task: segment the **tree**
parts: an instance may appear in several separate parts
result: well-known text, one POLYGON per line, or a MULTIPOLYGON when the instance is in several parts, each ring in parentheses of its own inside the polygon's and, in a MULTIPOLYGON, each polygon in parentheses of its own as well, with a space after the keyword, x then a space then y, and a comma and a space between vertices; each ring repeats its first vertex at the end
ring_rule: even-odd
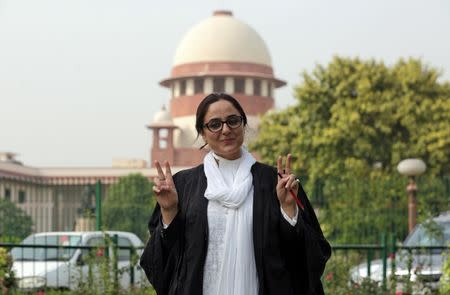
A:
POLYGON ((428 173, 432 175, 449 175, 450 169, 450 84, 438 82, 439 75, 437 70, 425 66, 418 60, 411 59, 407 61, 401 60, 390 68, 379 62, 335 57, 327 67, 317 66, 312 74, 303 73, 303 82, 296 87, 297 104, 279 112, 271 113, 261 121, 259 138, 250 146, 266 160, 273 161, 273 154, 298 151, 297 168, 313 178, 340 175, 344 170, 366 174, 375 166, 389 172, 394 171, 399 160, 410 157, 421 157, 429 167, 428 173))
POLYGON ((15 204, 8 200, 1 198, 0 201, 0 240, 9 241, 20 241, 31 233, 33 224, 31 217, 25 213, 22 209, 18 208, 15 204))
MULTIPOLYGON (((262 118, 259 136, 249 147, 258 152, 264 161, 274 164, 275 155, 291 152, 295 156, 293 169, 299 174, 307 176, 309 192, 317 190, 316 184, 321 182, 323 193, 328 204, 324 216, 337 206, 345 206, 347 201, 351 201, 350 205, 375 205, 377 210, 391 206, 392 199, 398 198, 401 203, 396 204, 401 207, 407 205, 403 201, 404 185, 398 186, 400 176, 395 168, 401 159, 412 157, 422 158, 428 165, 427 177, 443 177, 450 174, 450 83, 439 81, 439 72, 416 59, 400 60, 390 68, 381 62, 373 60, 364 61, 357 58, 347 58, 335 57, 326 67, 319 65, 311 73, 303 72, 302 81, 295 89, 296 104, 280 111, 271 113, 262 118), (369 180, 383 183, 387 191, 378 193, 379 198, 368 198, 371 186, 365 185, 369 180), (358 189, 353 182, 362 183, 358 189)), ((343 222, 347 213, 353 213, 340 207, 343 222)), ((440 196, 438 207, 447 206, 440 196)), ((334 229, 334 224, 325 224, 334 229)))
POLYGON ((140 174, 132 174, 120 178, 118 182, 112 185, 107 192, 105 201, 103 205, 103 215, 105 227, 110 230, 116 230, 127 231, 135 233, 144 241, 148 238, 148 232, 147 223, 155 204, 155 199, 152 194, 152 184, 147 178, 140 174))

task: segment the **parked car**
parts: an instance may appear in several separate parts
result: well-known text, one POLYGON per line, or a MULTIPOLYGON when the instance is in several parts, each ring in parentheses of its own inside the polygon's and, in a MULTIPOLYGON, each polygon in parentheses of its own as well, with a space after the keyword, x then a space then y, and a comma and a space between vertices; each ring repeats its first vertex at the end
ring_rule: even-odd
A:
MULTIPOLYGON (((98 270, 91 271, 99 265, 88 263, 89 249, 81 249, 30 247, 23 247, 16 247, 11 250, 11 254, 13 259, 13 269, 18 282, 18 289, 24 291, 29 291, 48 288, 67 289, 76 289, 80 283, 80 276, 87 279, 90 266, 91 272, 98 276, 98 270)), ((96 248, 93 257, 107 255, 105 254, 114 255, 111 247, 106 248, 107 242, 106 234, 111 238, 117 234, 117 246, 140 248, 136 254, 139 255, 144 243, 133 233, 116 231, 108 231, 106 232, 94 231, 92 232, 48 232, 32 234, 20 243, 24 245, 81 246, 91 246, 96 248)), ((130 283, 130 262, 132 254, 129 249, 122 249, 118 248, 117 253, 118 269, 124 271, 119 278, 120 288, 128 288, 130 283)), ((137 264, 133 266, 135 282, 139 282, 144 275, 140 267, 137 264)))
MULTIPOLYGON (((409 278, 410 282, 415 282, 419 280, 431 289, 436 289, 442 273, 443 264, 446 258, 444 254, 450 255, 450 252, 443 253, 444 249, 432 249, 414 250, 410 253, 404 249, 397 251, 396 256, 390 256, 387 261, 386 277, 389 278, 392 274, 392 263, 395 258, 395 274, 400 285, 400 290, 402 287, 402 282, 404 282, 409 278)), ((443 246, 445 247, 450 244, 450 211, 443 213, 436 217, 421 224, 418 224, 408 236, 403 243, 404 246, 415 247, 443 246)), ((351 269, 351 278, 353 282, 359 282, 368 277, 368 267, 367 263, 363 263, 351 269)), ((381 259, 371 261, 371 266, 370 279, 378 282, 382 282, 383 270, 383 263, 381 259)))

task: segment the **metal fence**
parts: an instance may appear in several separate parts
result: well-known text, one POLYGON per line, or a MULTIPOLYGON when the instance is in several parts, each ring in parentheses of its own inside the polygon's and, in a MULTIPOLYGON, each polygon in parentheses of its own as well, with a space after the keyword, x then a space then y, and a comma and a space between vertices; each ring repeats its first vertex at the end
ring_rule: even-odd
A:
MULTIPOLYGON (((96 288, 99 294, 104 293, 106 289, 119 290, 129 290, 135 288, 145 288, 149 286, 142 270, 137 264, 137 259, 141 248, 114 246, 108 247, 39 245, 35 244, 28 245, 4 243, 0 246, 11 250, 13 256, 22 255, 25 259, 13 261, 19 291, 26 291, 52 288, 82 291, 84 287, 91 292, 96 288), (41 259, 43 254, 47 259, 41 259), (23 255, 27 252, 29 256, 23 255)), ((416 247, 400 246, 385 240, 380 244, 352 245, 332 245, 333 255, 328 263, 322 280, 327 294, 352 294, 353 290, 359 289, 364 294, 389 294, 395 291, 403 290, 403 294, 411 294, 415 288, 430 288, 428 294, 434 294, 438 288, 444 260, 450 253, 450 247, 443 245, 423 247, 416 247), (373 287, 378 288, 378 292, 370 291, 373 287)))
POLYGON ((439 294, 440 280, 444 267, 445 262, 450 254, 450 245, 422 246, 406 246, 389 243, 385 239, 382 244, 348 245, 332 245, 332 256, 328 263, 322 280, 327 294, 439 294))
POLYGON ((113 239, 111 244, 107 243, 103 246, 81 246, 38 244, 24 244, 0 243, 0 248, 7 248, 13 260, 13 270, 19 291, 32 291, 44 289, 76 290, 81 291, 85 289, 91 293, 95 288, 98 294, 107 293, 106 290, 128 290, 140 287, 149 287, 145 274, 138 264, 138 259, 143 247, 119 246, 113 239))

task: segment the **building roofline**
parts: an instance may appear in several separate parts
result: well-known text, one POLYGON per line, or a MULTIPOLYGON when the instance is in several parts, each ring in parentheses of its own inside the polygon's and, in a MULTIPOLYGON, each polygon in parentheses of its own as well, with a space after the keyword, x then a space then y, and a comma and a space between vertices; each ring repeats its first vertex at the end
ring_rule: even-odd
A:
MULTIPOLYGON (((99 167, 52 167, 42 168, 32 167, 9 163, 4 163, 0 162, 0 178, 13 180, 34 182, 42 184, 68 185, 89 184, 95 183, 98 179, 107 184, 116 182, 118 178, 135 173, 139 173, 150 179, 158 174, 155 168, 121 168, 99 167)), ((190 167, 184 167, 174 166, 172 169, 173 173, 189 168, 190 167)))

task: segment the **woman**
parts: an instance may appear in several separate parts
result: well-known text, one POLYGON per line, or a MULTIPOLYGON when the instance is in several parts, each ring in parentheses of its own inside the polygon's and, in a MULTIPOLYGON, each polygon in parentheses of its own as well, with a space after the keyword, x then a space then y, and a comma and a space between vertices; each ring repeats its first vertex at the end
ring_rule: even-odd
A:
POLYGON ((198 107, 196 117, 196 130, 211 150, 205 157, 202 165, 172 175, 169 164, 164 162, 165 172, 159 162, 155 161, 158 174, 153 188, 158 203, 149 222, 149 229, 151 236, 141 257, 140 263, 158 294, 200 294, 211 295, 228 294, 232 295, 249 294, 324 294, 320 278, 330 254, 330 247, 323 235, 315 215, 300 184, 290 170, 291 156, 287 156, 284 167, 282 157, 277 158, 277 169, 260 163, 242 146, 247 118, 238 101, 231 96, 223 93, 214 93, 207 96, 198 107), (298 206, 292 194, 299 198, 298 206))

